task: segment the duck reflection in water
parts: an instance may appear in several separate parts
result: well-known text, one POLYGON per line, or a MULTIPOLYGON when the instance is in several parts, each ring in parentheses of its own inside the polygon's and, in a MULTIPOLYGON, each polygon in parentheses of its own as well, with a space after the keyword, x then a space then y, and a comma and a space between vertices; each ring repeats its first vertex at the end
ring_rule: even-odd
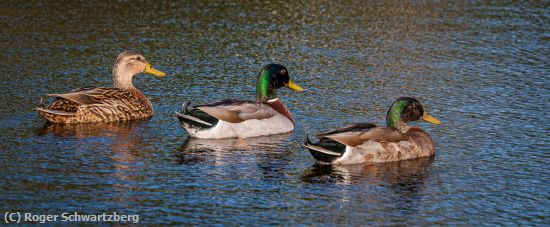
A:
MULTIPOLYGON (((59 138, 54 138, 57 143, 66 143, 75 154, 81 153, 79 157, 93 156, 84 163, 91 163, 101 160, 101 156, 107 156, 113 161, 112 164, 114 168, 113 174, 119 179, 125 181, 133 181, 137 180, 138 175, 134 174, 137 164, 141 163, 143 158, 151 153, 146 150, 150 145, 144 142, 142 135, 139 131, 139 126, 144 124, 147 120, 136 120, 132 121, 103 123, 58 124, 52 123, 45 123, 43 127, 38 130, 38 135, 43 136, 52 135, 59 138), (90 147, 94 147, 94 153, 90 155, 90 147), (109 149, 101 149, 107 146, 112 152, 107 152, 109 149), (80 141, 85 140, 85 142, 80 141)), ((106 169, 99 169, 101 165, 83 166, 93 172, 96 169, 102 171, 106 169)))
POLYGON ((289 138, 292 133, 284 133, 286 134, 281 134, 248 138, 212 139, 202 139, 190 138, 182 145, 178 152, 179 159, 178 164, 192 164, 198 162, 212 162, 217 165, 221 165, 225 163, 231 163, 236 161, 240 162, 244 162, 248 159, 242 157, 253 155, 257 157, 267 155, 271 158, 282 158, 287 150, 287 145, 290 143, 289 138))
POLYGON ((116 122, 94 123, 85 123, 65 124, 61 124, 46 122, 43 127, 38 130, 38 134, 43 136, 44 135, 52 134, 56 136, 65 137, 74 137, 82 139, 92 137, 110 137, 118 135, 126 136, 132 133, 133 129, 137 126, 146 122, 146 120, 135 120, 131 121, 116 122))
POLYGON ((302 178, 303 182, 314 183, 324 183, 351 184, 366 181, 393 188, 412 192, 422 185, 424 180, 429 176, 429 168, 433 160, 433 156, 416 159, 383 163, 360 164, 352 165, 328 165, 315 163, 310 169, 306 170, 302 178))
POLYGON ((432 168, 433 156, 402 161, 370 164, 346 165, 326 165, 316 164, 304 172, 302 176, 302 181, 309 184, 329 184, 333 186, 320 186, 323 187, 332 187, 336 190, 330 196, 339 201, 341 210, 352 210, 359 213, 390 213, 395 210, 401 211, 399 216, 389 217, 384 217, 387 221, 400 223, 406 220, 413 220, 418 217, 420 208, 422 204, 429 201, 427 194, 429 194, 429 189, 425 187, 425 183, 430 177, 432 168))
MULTIPOLYGON (((417 217, 420 203, 423 197, 423 193, 426 193, 425 183, 431 174, 431 164, 433 161, 433 156, 401 161, 370 164, 344 165, 327 165, 317 164, 306 170, 302 176, 302 181, 307 183, 320 184, 333 184, 337 190, 331 195, 341 202, 343 206, 364 213, 379 212, 385 209, 389 212, 393 209, 398 209, 402 211, 402 216, 396 217, 396 221, 411 220, 417 217)), ((391 219, 395 217, 385 217, 391 219)), ((348 208, 341 208, 345 210, 348 208)))
MULTIPOLYGON (((221 139, 213 140, 195 139, 191 138, 177 151, 178 165, 197 165, 200 170, 212 180, 233 180, 240 181, 244 179, 255 182, 254 185, 263 185, 261 182, 279 181, 287 177, 284 172, 288 169, 288 165, 292 160, 291 149, 289 149, 291 133, 241 139, 221 139), (204 163, 208 163, 208 168, 204 168, 204 163)), ((186 166, 185 171, 197 168, 187 168, 186 166)), ((251 188, 247 186, 248 190, 251 188)))
MULTIPOLYGON (((75 160, 64 165, 68 173, 86 179, 100 177, 107 180, 113 184, 106 184, 95 182, 88 182, 83 186, 78 185, 77 187, 93 187, 98 190, 107 192, 106 196, 117 202, 120 209, 131 205, 136 200, 131 191, 139 190, 140 186, 146 179, 147 168, 144 163, 153 153, 151 146, 143 137, 147 128, 144 120, 122 122, 102 123, 62 124, 46 123, 38 132, 42 139, 49 140, 59 149, 65 149, 66 156, 63 158, 75 160)), ((75 187, 74 185, 67 185, 67 187, 75 187)))

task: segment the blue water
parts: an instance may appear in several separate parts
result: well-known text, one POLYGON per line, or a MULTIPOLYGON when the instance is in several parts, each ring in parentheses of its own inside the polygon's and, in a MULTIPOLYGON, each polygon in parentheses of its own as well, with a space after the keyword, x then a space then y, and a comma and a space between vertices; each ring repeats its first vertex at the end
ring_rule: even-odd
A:
POLYGON ((140 223, 231 225, 548 225, 550 204, 550 126, 550 14, 548 2, 497 3, 483 2, 447 3, 308 2, 217 2, 197 1, 183 3, 133 2, 106 3, 61 1, 42 3, 5 1, 0 4, 0 76, 2 103, 0 110, 0 212, 13 211, 56 214, 64 212, 140 214, 140 223), (432 135, 436 148, 435 157, 386 164, 343 166, 320 166, 300 145, 306 136, 354 122, 371 122, 382 125, 388 106, 399 96, 412 96, 420 100, 427 110, 444 123, 438 126, 415 122, 432 135), (209 141, 188 139, 172 115, 185 100, 199 103, 228 98, 253 99, 255 78, 262 66, 272 62, 286 65, 294 81, 309 91, 301 93, 280 89, 279 95, 295 117, 298 126, 293 133, 252 139, 209 141), (65 92, 80 85, 111 86, 111 67, 117 54, 128 49, 140 49, 155 67, 170 74, 162 79, 140 74, 133 81, 153 102, 156 114, 150 121, 94 126, 46 126, 33 110, 44 94, 65 92))

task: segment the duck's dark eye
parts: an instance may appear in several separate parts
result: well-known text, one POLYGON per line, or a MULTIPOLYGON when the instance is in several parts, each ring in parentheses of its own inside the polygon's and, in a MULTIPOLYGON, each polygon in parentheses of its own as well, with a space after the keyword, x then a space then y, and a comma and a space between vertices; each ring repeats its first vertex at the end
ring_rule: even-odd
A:
POLYGON ((285 73, 286 75, 286 70, 284 69, 283 68, 280 72, 280 74, 284 75, 285 73))
POLYGON ((136 60, 140 61, 142 59, 139 57, 137 57, 136 60))

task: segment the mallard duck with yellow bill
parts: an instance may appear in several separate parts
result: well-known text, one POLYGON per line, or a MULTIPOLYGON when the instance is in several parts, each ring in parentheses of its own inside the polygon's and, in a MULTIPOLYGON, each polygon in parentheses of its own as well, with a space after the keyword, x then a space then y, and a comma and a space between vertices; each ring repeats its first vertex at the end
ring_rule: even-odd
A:
POLYGON ((113 67, 113 88, 88 86, 74 89, 68 93, 60 94, 48 94, 48 96, 56 97, 56 100, 46 107, 37 107, 36 109, 41 116, 51 123, 75 123, 98 122, 113 122, 148 118, 152 117, 154 113, 152 104, 146 96, 132 84, 132 78, 139 73, 143 73, 152 74, 156 76, 165 76, 166 74, 152 67, 140 51, 125 51, 119 54, 113 67))
POLYGON ((434 155, 435 150, 433 142, 430 135, 419 127, 410 126, 406 123, 414 121, 421 120, 435 124, 441 124, 441 122, 426 112, 418 100, 408 97, 401 97, 394 102, 386 115, 387 127, 379 127, 373 124, 367 123, 352 124, 345 127, 325 132, 318 135, 320 141, 316 143, 311 142, 308 136, 303 146, 307 148, 315 159, 321 163, 340 164, 376 163, 383 162, 397 161, 434 155))
POLYGON ((181 125, 188 133, 190 137, 209 139, 234 138, 244 138, 276 134, 291 132, 294 128, 294 121, 291 114, 282 102, 277 97, 276 92, 279 88, 286 87, 299 92, 305 90, 291 81, 287 70, 284 66, 276 64, 269 64, 264 67, 257 78, 256 87, 256 101, 245 101, 229 99, 202 105, 190 106, 188 102, 183 104, 181 112, 176 112, 175 115, 181 125))

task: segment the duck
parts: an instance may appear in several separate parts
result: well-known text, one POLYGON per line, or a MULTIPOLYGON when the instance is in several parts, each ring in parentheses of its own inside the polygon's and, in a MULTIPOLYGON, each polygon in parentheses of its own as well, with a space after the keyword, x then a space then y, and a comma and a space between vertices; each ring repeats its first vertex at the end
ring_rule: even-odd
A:
POLYGON ((283 87, 299 92, 305 91, 304 89, 290 80, 289 72, 284 66, 277 64, 268 64, 261 69, 256 81, 256 101, 247 101, 232 99, 227 99, 205 104, 191 106, 189 101, 182 104, 181 112, 176 112, 175 116, 179 121, 181 126, 188 134, 191 138, 212 139, 237 138, 246 138, 285 133, 293 131, 295 126, 292 115, 279 98, 277 98, 277 90, 283 87))
POLYGON ((303 146, 308 149, 312 156, 321 164, 333 164, 337 165, 379 163, 405 160, 435 155, 435 148, 431 136, 425 131, 418 127, 411 126, 406 123, 421 120, 438 125, 442 124, 439 120, 428 113, 417 99, 409 97, 400 97, 392 104, 387 113, 386 118, 386 127, 378 126, 371 123, 360 123, 352 124, 339 128, 321 133, 317 135, 319 142, 313 143, 307 135, 303 146))
POLYGON ((35 108, 37 112, 50 123, 60 123, 64 124, 77 123, 110 122, 115 122, 151 118, 154 113, 151 101, 139 90, 133 85, 132 80, 134 76, 140 73, 150 74, 161 77, 167 74, 154 68, 151 65, 140 51, 124 51, 118 55, 115 62, 112 70, 113 82, 113 87, 103 87, 87 86, 74 89, 67 93, 55 94, 48 94, 48 96, 57 98, 46 107, 41 100, 41 106, 35 108))

